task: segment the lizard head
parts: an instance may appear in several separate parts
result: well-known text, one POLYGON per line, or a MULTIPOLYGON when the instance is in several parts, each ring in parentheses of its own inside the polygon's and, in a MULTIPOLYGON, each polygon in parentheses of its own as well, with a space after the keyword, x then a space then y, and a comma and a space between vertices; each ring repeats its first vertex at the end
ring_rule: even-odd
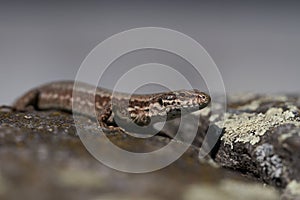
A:
POLYGON ((185 90, 173 91, 165 93, 158 94, 153 97, 151 102, 152 102, 149 107, 151 117, 152 116, 163 116, 167 115, 167 120, 168 120, 180 117, 183 114, 187 114, 201 109, 207 106, 210 102, 210 96, 198 90, 194 89, 195 90, 185 90))
MULTIPOLYGON (((129 107, 126 107, 126 109, 119 109, 119 113, 116 117, 125 116, 120 118, 126 119, 128 118, 127 111, 129 115, 132 122, 140 126, 146 126, 151 123, 162 122, 166 120, 171 120, 179 117, 186 114, 194 112, 203 108, 207 106, 210 102, 210 96, 198 90, 181 90, 177 91, 173 91, 167 92, 148 95, 139 96, 131 96, 129 103, 129 107), (124 113, 120 112, 124 110, 124 113)), ((125 123, 129 123, 128 121, 125 123)))

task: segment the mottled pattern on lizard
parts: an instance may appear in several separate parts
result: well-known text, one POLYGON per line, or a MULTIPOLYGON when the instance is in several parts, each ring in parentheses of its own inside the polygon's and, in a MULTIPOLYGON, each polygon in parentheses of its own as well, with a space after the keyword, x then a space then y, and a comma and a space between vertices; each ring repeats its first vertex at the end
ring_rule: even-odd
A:
POLYGON ((33 89, 26 93, 15 102, 13 106, 16 110, 26 110, 29 106, 33 106, 36 110, 49 110, 53 109, 71 112, 74 112, 92 117, 94 112, 101 127, 111 130, 122 128, 123 130, 127 124, 134 122, 134 124, 143 127, 161 121, 174 119, 179 117, 182 115, 199 110, 207 106, 210 102, 210 96, 197 90, 183 90, 160 93, 139 95, 135 94, 131 95, 124 93, 115 92, 113 93, 109 90, 93 86, 83 83, 77 83, 74 91, 74 81, 62 81, 46 84, 33 89), (118 118, 118 122, 122 122, 121 125, 115 123, 118 118), (74 98, 72 97, 76 94, 74 98))

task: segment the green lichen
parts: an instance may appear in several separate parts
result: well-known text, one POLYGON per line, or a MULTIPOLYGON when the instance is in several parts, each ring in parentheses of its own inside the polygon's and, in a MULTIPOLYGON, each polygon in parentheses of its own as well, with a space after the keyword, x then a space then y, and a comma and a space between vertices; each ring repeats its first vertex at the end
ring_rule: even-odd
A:
POLYGON ((220 127, 225 127, 225 132, 221 139, 226 144, 231 145, 231 148, 233 148, 233 143, 240 142, 245 143, 249 143, 253 145, 260 141, 260 137, 266 133, 271 128, 277 127, 281 125, 288 124, 293 124, 300 127, 300 120, 296 117, 295 112, 297 108, 289 105, 288 107, 289 109, 285 111, 281 108, 270 108, 265 114, 261 113, 257 114, 258 113, 248 113, 234 114, 226 113, 225 118, 225 122, 220 121, 215 124, 220 127))

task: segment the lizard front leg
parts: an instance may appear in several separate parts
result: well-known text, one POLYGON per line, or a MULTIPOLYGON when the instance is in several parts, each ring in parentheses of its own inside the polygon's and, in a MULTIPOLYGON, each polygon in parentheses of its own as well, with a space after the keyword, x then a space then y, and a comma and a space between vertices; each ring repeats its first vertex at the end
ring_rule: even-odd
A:
POLYGON ((111 105, 106 105, 103 110, 95 112, 97 113, 97 119, 100 126, 104 132, 109 133, 124 132, 126 131, 122 128, 116 125, 115 121, 114 120, 114 114, 112 111, 111 105))

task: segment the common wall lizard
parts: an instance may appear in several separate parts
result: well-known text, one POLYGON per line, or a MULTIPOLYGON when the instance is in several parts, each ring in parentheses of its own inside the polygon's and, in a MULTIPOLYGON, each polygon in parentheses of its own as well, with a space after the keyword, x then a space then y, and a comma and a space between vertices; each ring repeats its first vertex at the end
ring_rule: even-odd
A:
POLYGON ((13 106, 16 110, 26 110, 28 106, 32 106, 38 110, 49 110, 53 109, 79 113, 84 115, 91 116, 95 113, 100 126, 110 130, 121 129, 125 130, 129 123, 133 122, 137 125, 143 127, 160 121, 169 120, 180 117, 183 114, 190 113, 201 109, 207 106, 210 102, 210 96, 198 90, 182 90, 159 93, 138 95, 138 94, 129 95, 129 94, 117 92, 113 93, 109 90, 89 85, 85 83, 76 83, 75 92, 74 89, 74 81, 60 81, 46 84, 28 91, 15 102, 13 106), (76 92, 76 98, 73 97, 76 92))

